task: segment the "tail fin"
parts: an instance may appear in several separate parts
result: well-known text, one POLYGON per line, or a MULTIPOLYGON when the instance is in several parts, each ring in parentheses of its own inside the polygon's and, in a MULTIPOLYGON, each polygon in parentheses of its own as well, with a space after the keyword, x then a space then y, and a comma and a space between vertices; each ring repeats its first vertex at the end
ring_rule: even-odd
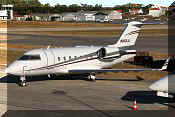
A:
POLYGON ((141 27, 143 24, 143 23, 135 21, 129 23, 128 24, 118 40, 117 40, 116 44, 110 46, 117 47, 126 47, 135 45, 136 41, 137 37, 138 38, 141 28, 141 27))

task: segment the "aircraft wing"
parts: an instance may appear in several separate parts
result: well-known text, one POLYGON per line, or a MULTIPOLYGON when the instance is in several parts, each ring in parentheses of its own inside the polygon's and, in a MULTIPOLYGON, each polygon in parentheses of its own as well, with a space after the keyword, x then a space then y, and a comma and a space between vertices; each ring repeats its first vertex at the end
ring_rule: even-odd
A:
POLYGON ((169 57, 165 62, 161 69, 148 69, 150 68, 142 69, 77 69, 69 70, 69 73, 101 73, 112 72, 116 72, 114 73, 119 72, 128 72, 133 71, 134 72, 149 71, 163 71, 167 69, 168 63, 170 59, 169 57))
POLYGON ((101 73, 112 72, 116 72, 114 73, 119 72, 128 72, 132 71, 136 72, 147 71, 160 71, 160 69, 77 69, 73 70, 69 70, 70 73, 101 73))

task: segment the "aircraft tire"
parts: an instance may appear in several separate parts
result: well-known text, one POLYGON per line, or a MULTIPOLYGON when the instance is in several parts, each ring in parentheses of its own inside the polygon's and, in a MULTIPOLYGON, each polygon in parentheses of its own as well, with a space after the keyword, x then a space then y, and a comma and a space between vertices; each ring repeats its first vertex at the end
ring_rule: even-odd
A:
POLYGON ((26 80, 23 81, 18 84, 22 87, 26 87, 27 85, 27 84, 26 80))

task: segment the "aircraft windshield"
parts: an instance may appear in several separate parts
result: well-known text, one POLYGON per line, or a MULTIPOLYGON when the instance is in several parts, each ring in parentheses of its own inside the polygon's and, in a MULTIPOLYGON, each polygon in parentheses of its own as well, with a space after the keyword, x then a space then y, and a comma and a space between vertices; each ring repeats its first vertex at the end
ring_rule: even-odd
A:
POLYGON ((21 57, 17 60, 40 60, 40 58, 41 60, 40 55, 25 55, 21 57))

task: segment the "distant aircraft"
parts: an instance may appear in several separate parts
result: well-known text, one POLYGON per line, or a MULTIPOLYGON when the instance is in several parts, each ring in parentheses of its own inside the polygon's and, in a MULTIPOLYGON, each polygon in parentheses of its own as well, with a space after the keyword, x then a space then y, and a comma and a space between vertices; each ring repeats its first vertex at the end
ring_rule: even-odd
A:
MULTIPOLYGON (((35 49, 27 52, 21 57, 8 66, 7 70, 6 68, 6 73, 9 74, 20 76, 20 86, 26 86, 26 76, 48 75, 49 78, 52 74, 58 75, 63 74, 87 74, 89 80, 95 80, 95 76, 97 73, 112 72, 121 72, 138 71, 151 70, 149 69, 106 69, 104 68, 108 68, 113 65, 121 62, 136 56, 136 50, 129 49, 131 48, 129 47, 134 46, 139 35, 143 23, 134 21, 129 23, 122 34, 114 45, 100 46, 88 46, 90 47, 82 46, 77 47, 61 48, 47 48, 35 49)), ((155 69, 150 69, 153 70, 155 69)))
POLYGON ((161 79, 157 81, 152 84, 151 84, 149 88, 154 91, 157 91, 157 96, 166 97, 172 97, 172 95, 174 99, 175 97, 175 85, 174 87, 175 79, 175 74, 170 74, 172 75, 168 75, 161 79))
MULTIPOLYGON (((157 96, 166 97, 173 96, 174 99, 175 97, 175 84, 174 86, 175 80, 175 74, 173 73, 174 74, 169 74, 166 76, 155 82, 151 84, 149 88, 154 91, 157 91, 157 96)), ((170 60, 167 60, 166 63, 168 66, 168 61, 170 60)))

